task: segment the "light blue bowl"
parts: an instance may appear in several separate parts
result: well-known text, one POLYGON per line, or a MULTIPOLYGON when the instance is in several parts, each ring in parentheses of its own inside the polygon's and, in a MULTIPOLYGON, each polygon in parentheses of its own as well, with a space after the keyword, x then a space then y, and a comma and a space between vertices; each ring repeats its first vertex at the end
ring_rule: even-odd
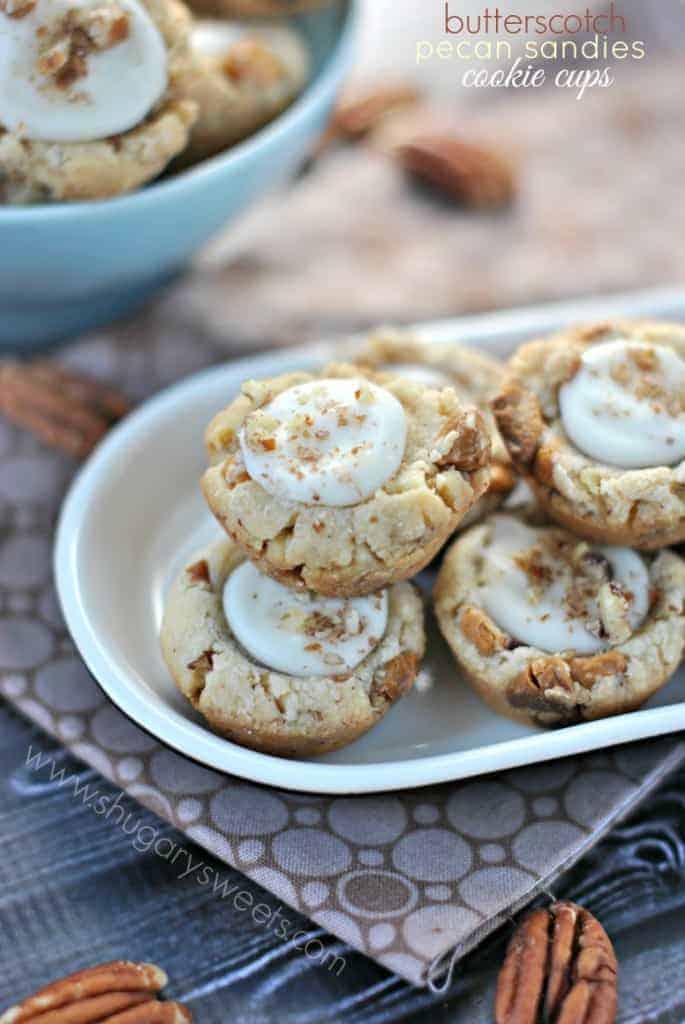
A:
POLYGON ((0 207, 0 352, 25 350, 59 340, 110 321, 134 309, 183 268, 195 251, 253 200, 296 171, 325 124, 342 81, 353 61, 358 0, 347 1, 295 19, 312 49, 314 72, 309 85, 297 102, 270 125, 226 153, 130 195, 105 201, 24 207, 0 207))

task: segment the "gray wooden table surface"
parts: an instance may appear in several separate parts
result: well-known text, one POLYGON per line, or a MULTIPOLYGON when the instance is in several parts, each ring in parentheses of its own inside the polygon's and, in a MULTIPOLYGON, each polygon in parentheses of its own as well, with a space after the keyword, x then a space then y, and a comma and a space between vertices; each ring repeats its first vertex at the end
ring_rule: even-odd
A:
MULTIPOLYGON (((0 1007, 78 966, 124 956, 162 963, 172 979, 171 994, 191 1004, 197 1024, 289 1024, 315 1024, 345 1020, 347 1024, 377 1024, 403 1021, 470 1024, 490 1023, 494 980, 509 929, 495 936, 460 966, 450 992, 442 996, 417 990, 328 937, 303 919, 301 924, 343 954, 347 966, 339 975, 310 960, 209 890, 178 878, 179 869, 152 853, 136 851, 129 836, 90 810, 45 772, 33 772, 25 765, 29 747, 53 753, 59 765, 78 773, 84 783, 97 774, 67 757, 59 747, 5 706, 0 710, 0 1007)), ((668 782, 639 812, 607 838, 557 885, 555 893, 581 902, 599 916, 614 939, 621 966, 621 1024, 682 1024, 685 1012, 685 770, 668 782)), ((126 803, 136 822, 160 828, 160 820, 131 801, 126 803)), ((277 901, 240 876, 240 885, 271 905, 277 901)), ((217 862, 216 867, 229 881, 236 874, 217 862)), ((161 825, 161 835, 176 836, 172 827, 161 825)), ((101 792, 114 789, 98 779, 101 792)))

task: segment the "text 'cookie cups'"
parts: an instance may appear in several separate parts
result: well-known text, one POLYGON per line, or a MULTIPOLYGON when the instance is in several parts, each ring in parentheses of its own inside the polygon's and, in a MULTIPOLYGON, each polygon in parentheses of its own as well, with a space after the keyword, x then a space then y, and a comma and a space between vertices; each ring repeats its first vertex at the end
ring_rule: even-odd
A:
POLYGON ((241 396, 214 418, 206 434, 212 463, 201 481, 205 498, 220 524, 262 570, 289 585, 333 596, 368 594, 417 573, 431 560, 489 484, 490 442, 483 419, 476 409, 463 405, 452 388, 438 391, 399 377, 380 386, 360 376, 356 367, 330 366, 319 377, 298 373, 244 384, 241 396))
POLYGON ((457 661, 474 688, 495 711, 528 724, 544 726, 566 725, 634 710, 662 687, 679 666, 685 644, 685 562, 670 550, 644 556, 631 549, 606 546, 594 548, 559 527, 532 527, 523 517, 499 513, 460 536, 446 554, 434 590, 435 609, 440 628, 457 661))
POLYGON ((347 745, 374 726, 412 686, 425 646, 422 601, 413 585, 401 582, 374 596, 342 601, 296 592, 259 573, 231 540, 221 540, 201 554, 179 575, 168 597, 161 632, 162 654, 178 687, 216 732, 252 749, 287 757, 314 756, 347 745), (305 672, 283 671, 303 667, 305 672))
POLYGON ((188 142, 190 128, 196 115, 196 105, 179 93, 178 78, 189 58, 190 14, 179 0, 43 0, 13 0, 13 5, 0 5, 0 203, 23 204, 109 198, 129 191, 157 177, 188 142))
POLYGON ((490 404, 501 390, 505 374, 504 366, 492 357, 478 350, 452 342, 434 341, 419 338, 410 331, 381 329, 369 336, 360 353, 357 361, 375 372, 408 377, 426 386, 436 388, 453 387, 461 400, 475 404, 483 415, 489 432, 492 447, 491 478, 488 489, 460 524, 461 529, 478 521, 498 508, 515 486, 517 479, 509 454, 497 428, 490 404))
POLYGON ((515 464, 527 478, 540 504, 552 518, 585 538, 652 551, 685 540, 685 328, 676 324, 614 321, 567 331, 553 338, 524 344, 510 361, 508 380, 493 405, 498 426, 515 464))

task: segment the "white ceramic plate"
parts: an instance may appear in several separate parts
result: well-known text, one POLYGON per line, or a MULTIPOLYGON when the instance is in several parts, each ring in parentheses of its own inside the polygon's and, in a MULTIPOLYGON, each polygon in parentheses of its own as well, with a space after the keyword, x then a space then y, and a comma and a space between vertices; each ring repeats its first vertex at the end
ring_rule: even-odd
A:
MULTIPOLYGON (((411 693, 369 734, 346 749, 312 761, 291 761, 249 751, 211 733, 171 682, 158 649, 158 632, 166 589, 188 556, 218 534, 218 528, 205 507, 197 484, 204 466, 203 431, 210 417, 233 397, 244 378, 271 375, 296 367, 316 365, 330 356, 333 346, 321 345, 231 363, 194 376, 149 401, 107 437, 76 478, 64 505, 58 531, 55 556, 58 589, 66 620, 84 660, 109 697, 126 715, 169 746, 206 765, 247 779, 294 790, 343 794, 392 790, 442 782, 555 758, 685 728, 684 670, 641 711, 549 732, 525 727, 496 716, 474 695, 460 677, 441 638, 433 628, 429 640, 428 668, 435 684, 428 691, 411 693)), ((504 356, 520 339, 576 319, 613 314, 685 315, 685 296, 664 291, 632 298, 504 313, 420 327, 424 332, 476 344, 504 356)))

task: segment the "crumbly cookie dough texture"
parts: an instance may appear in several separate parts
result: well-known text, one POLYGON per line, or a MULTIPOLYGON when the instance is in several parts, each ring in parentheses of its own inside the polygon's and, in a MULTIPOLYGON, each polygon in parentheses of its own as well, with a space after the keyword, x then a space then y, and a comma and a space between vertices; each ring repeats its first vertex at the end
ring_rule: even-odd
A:
POLYGON ((181 573, 169 594, 161 632, 162 651, 171 675, 181 691, 217 733, 253 749, 281 756, 296 757, 314 756, 344 746, 362 735, 382 718, 392 705, 411 688, 425 647, 422 601, 411 583, 398 583, 389 589, 389 622, 381 642, 349 676, 302 679, 278 673, 249 660, 229 631, 222 605, 222 592, 228 576, 245 558, 237 545, 225 538, 197 556, 181 573))
MULTIPOLYGON (((397 473, 369 499, 353 507, 316 507, 275 498, 247 475, 237 435, 250 414, 287 389, 314 379, 311 374, 293 373, 271 380, 246 382, 239 397, 213 419, 205 435, 212 464, 202 478, 202 491, 217 520, 254 563, 264 572, 286 584, 331 596, 348 596, 372 593, 395 581, 409 578, 427 565, 489 485, 490 442, 482 415, 459 400, 453 390, 428 390, 404 378, 383 383, 404 408, 409 426, 404 457, 397 473)), ((327 366, 321 378, 357 377, 360 371, 353 366, 327 366)))
POLYGON ((249 136, 267 124, 290 105, 305 85, 309 71, 309 58, 306 48, 294 35, 288 40, 284 29, 280 47, 271 37, 268 26, 235 42, 224 56, 210 56, 194 51, 181 78, 181 86, 184 97, 196 105, 198 113, 191 130, 189 142, 176 162, 177 166, 185 167, 215 155, 249 136))
POLYGON ((496 425, 490 404, 502 388, 505 376, 505 368, 501 363, 477 349, 450 342, 439 342, 419 339, 409 331, 401 331, 384 328, 371 335, 359 354, 359 363, 381 374, 387 365, 400 364, 410 367, 416 365, 446 376, 462 400, 475 403, 483 414, 490 436, 492 448, 491 481, 487 491, 461 523, 462 527, 474 524, 496 509, 513 489, 517 480, 509 454, 496 425))
POLYGON ((497 424, 515 464, 532 488, 539 503, 554 520, 586 539, 650 551, 685 540, 685 461, 675 466, 627 470, 597 463, 578 450, 566 436, 560 421, 559 388, 577 373, 584 350, 593 345, 619 338, 670 347, 685 359, 685 327, 667 323, 610 321, 569 330, 549 339, 533 341, 522 346, 509 362, 507 381, 493 404, 497 424))
POLYGON ((169 85, 165 97, 140 125, 123 134, 96 141, 67 143, 29 140, 0 126, 0 203, 27 204, 104 199, 131 191, 160 175, 173 158, 187 146, 191 127, 197 116, 197 104, 182 93, 181 84, 185 79, 190 56, 191 15, 185 5, 177 0, 141 0, 160 32, 167 48, 169 85))
POLYGON ((190 7, 199 14, 205 16, 231 18, 248 18, 268 16, 285 16, 304 12, 324 7, 332 6, 338 0, 190 0, 190 7))
POLYGON ((473 527, 456 540, 446 555, 434 589, 435 609, 440 628, 457 661, 474 689, 496 712, 532 726, 562 726, 636 710, 670 678, 680 664, 685 644, 685 562, 670 550, 648 558, 653 599, 646 621, 626 642, 591 656, 577 656, 572 652, 548 653, 534 647, 519 645, 500 628, 479 604, 475 584, 478 562, 486 536, 487 523, 473 527))

